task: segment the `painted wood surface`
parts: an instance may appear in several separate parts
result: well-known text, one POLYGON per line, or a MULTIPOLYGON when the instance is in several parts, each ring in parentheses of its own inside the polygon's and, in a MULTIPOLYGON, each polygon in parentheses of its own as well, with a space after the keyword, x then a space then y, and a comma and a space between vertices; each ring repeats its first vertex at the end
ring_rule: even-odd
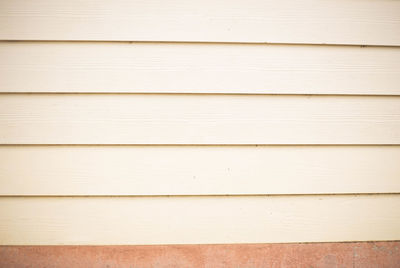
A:
POLYGON ((250 243, 287 242, 305 242, 395 240, 400 239, 400 195, 339 195, 327 196, 310 195, 306 196, 249 196, 161 197, 0 197, 0 245, 108 245, 177 244, 250 243))
POLYGON ((277 194, 324 194, 357 193, 400 193, 400 146, 23 146, 0 146, 0 195, 20 196, 25 195, 104 195, 109 196, 132 195, 222 195, 277 194))
POLYGON ((116 94, 1 94, 0 98, 0 143, 5 144, 400 144, 400 97, 289 96, 267 95, 194 95, 166 94, 162 95, 116 94))
POLYGON ((177 43, 79 42, 0 42, 0 92, 124 92, 159 93, 227 93, 262 94, 313 94, 370 95, 400 95, 400 48, 372 47, 288 45, 192 43, 177 43))
POLYGON ((34 1, 15 0, 0 2, 0 39, 5 40, 117 40, 140 41, 182 41, 227 42, 307 43, 328 44, 387 45, 400 45, 400 2, 387 0, 340 0, 334 1, 308 0, 293 1, 289 0, 276 1, 272 0, 202 1, 171 0, 167 1, 160 0, 142 1, 118 0, 85 1, 40 0, 34 1))
POLYGON ((0 2, 0 245, 129 245, 308 242, 400 240, 400 149, 400 66, 400 1, 380 0, 322 0, 276 1, 268 0, 206 1, 162 0, 138 1, 121 0, 109 1, 14 0, 0 2))

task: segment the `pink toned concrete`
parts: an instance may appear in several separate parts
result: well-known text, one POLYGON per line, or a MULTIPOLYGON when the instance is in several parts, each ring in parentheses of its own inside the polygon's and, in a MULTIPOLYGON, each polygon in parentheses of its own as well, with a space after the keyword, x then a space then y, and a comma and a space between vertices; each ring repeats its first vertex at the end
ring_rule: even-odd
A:
POLYGON ((109 267, 130 267, 134 268, 161 267, 249 267, 316 267, 320 268, 327 267, 358 267, 362 268, 377 267, 381 268, 390 267, 400 267, 400 242, 364 242, 360 243, 321 243, 299 244, 276 244, 202 245, 136 246, 0 246, 0 267, 35 267, 39 268, 50 267, 60 268, 65 267, 109 267))

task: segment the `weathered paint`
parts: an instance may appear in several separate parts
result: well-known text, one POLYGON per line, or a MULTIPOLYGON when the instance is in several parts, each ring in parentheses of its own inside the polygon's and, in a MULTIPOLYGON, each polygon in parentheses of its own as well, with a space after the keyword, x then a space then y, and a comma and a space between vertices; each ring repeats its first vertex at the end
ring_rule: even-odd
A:
POLYGON ((170 245, 148 246, 0 246, 0 267, 39 267, 53 267, 57 268, 66 267, 158 267, 271 267, 360 267, 364 268, 375 267, 383 268, 388 267, 400 267, 400 242, 357 242, 352 243, 318 243, 296 244, 253 244, 219 245, 170 245))

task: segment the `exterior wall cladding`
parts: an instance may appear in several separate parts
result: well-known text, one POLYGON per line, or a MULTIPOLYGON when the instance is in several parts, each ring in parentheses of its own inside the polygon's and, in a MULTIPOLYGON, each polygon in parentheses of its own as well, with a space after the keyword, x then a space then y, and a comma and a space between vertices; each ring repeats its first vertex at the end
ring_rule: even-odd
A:
POLYGON ((368 267, 400 267, 400 1, 382 0, 280 0, 195 1, 191 0, 113 0, 35 0, 0 1, 0 267, 368 267))

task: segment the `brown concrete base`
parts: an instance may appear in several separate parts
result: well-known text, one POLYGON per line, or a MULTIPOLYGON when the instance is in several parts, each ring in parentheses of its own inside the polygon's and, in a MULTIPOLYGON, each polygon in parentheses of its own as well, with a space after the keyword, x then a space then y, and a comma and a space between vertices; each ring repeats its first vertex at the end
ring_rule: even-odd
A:
POLYGON ((297 244, 248 244, 226 245, 177 245, 143 246, 0 246, 0 267, 36 267, 40 268, 49 267, 59 268, 64 267, 109 267, 195 267, 308 267, 360 267, 364 268, 375 267, 400 267, 400 242, 362 242, 358 243, 319 243, 297 244))

